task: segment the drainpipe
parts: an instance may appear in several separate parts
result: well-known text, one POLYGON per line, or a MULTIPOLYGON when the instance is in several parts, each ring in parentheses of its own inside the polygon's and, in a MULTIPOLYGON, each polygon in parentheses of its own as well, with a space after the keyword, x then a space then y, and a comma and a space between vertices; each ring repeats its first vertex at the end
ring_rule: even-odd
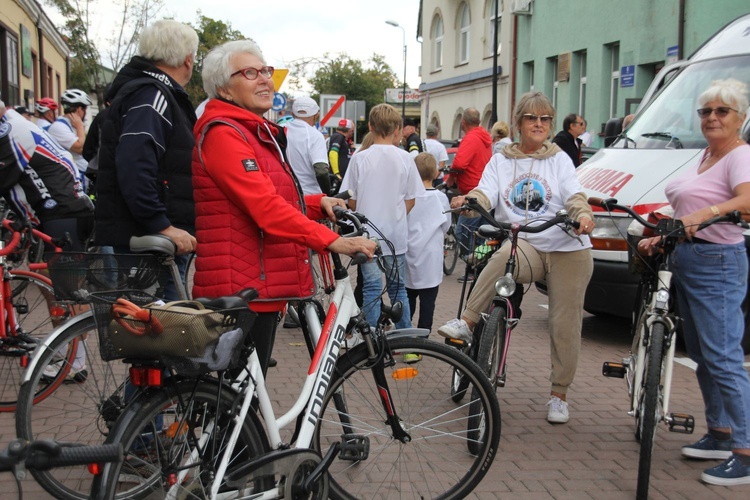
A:
POLYGON ((677 40, 678 46, 678 60, 683 59, 684 49, 684 35, 685 13, 685 6, 686 0, 679 0, 678 15, 678 36, 677 40))
POLYGON ((46 84, 46 73, 44 65, 44 38, 43 31, 41 27, 41 18, 42 14, 40 13, 36 24, 38 39, 39 69, 40 81, 39 96, 35 96, 35 102, 39 99, 45 96, 46 84))

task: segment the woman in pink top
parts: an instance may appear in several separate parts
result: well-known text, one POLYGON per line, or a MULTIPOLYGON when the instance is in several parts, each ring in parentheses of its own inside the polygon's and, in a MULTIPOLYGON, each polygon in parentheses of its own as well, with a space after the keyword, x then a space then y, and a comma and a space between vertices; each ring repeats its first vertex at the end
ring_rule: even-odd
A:
POLYGON ((721 485, 750 484, 750 378, 743 366, 744 357, 741 342, 744 331, 744 321, 741 306, 747 287, 748 265, 742 228, 728 224, 715 224, 696 234, 699 224, 719 215, 735 210, 750 215, 750 146, 740 138, 740 131, 746 116, 748 101, 745 84, 733 79, 714 82, 699 98, 701 128, 708 144, 698 163, 683 175, 668 184, 665 191, 668 199, 675 210, 675 217, 684 222, 687 238, 675 248, 673 264, 679 308, 683 320, 683 332, 688 354, 697 364, 696 374, 704 401, 708 433, 694 444, 683 446, 681 455, 696 459, 725 459, 722 464, 704 471, 701 478, 704 482, 721 485))

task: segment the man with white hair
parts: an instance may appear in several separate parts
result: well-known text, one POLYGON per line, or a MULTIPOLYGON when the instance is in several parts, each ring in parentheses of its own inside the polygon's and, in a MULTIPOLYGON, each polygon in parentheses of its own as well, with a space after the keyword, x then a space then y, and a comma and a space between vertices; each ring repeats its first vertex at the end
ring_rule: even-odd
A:
POLYGON ((285 125, 287 140, 287 153, 290 164, 298 180, 304 195, 317 194, 323 193, 328 194, 330 190, 328 155, 323 135, 314 126, 319 118, 320 109, 317 103, 309 97, 305 96, 295 100, 292 106, 292 113, 295 119, 285 125))
MULTIPOLYGON (((196 121, 195 111, 183 87, 190 81, 199 40, 194 29, 177 21, 164 19, 150 24, 140 33, 138 53, 116 75, 105 100, 111 103, 100 122, 101 138, 97 184, 96 222, 95 233, 97 245, 114 247, 116 252, 129 252, 129 237, 162 233, 174 242, 180 255, 193 251, 197 248, 194 233, 195 216, 192 182, 192 153, 194 145, 193 127, 196 121)), ((177 291, 171 287, 164 291, 167 298, 173 298, 177 291)), ((184 265, 187 260, 179 259, 178 264, 184 265)))

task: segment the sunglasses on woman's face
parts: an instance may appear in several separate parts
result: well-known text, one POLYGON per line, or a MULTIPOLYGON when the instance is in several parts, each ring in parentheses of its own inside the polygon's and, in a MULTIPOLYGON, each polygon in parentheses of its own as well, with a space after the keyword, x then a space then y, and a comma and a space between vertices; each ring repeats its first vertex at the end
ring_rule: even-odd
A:
POLYGON ((528 113, 521 116, 529 123, 536 123, 538 119, 544 124, 550 124, 553 117, 549 115, 541 115, 541 116, 528 113))
POLYGON ((731 110, 737 112, 735 109, 723 106, 719 106, 721 107, 711 108, 710 107, 702 108, 697 110, 698 115, 702 118, 708 118, 713 111, 717 117, 722 118, 727 116, 731 110))

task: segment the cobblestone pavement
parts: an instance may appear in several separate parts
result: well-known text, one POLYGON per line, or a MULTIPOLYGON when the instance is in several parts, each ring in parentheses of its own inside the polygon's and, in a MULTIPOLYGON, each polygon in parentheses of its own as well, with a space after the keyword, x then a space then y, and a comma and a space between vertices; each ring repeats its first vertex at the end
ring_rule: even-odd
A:
MULTIPOLYGON (((502 411, 502 436, 499 452, 489 473, 470 498, 555 499, 633 499, 635 495, 639 447, 634 438, 634 420, 627 415, 627 394, 624 380, 607 378, 601 375, 602 362, 618 360, 627 354, 630 344, 627 320, 585 315, 580 366, 568 396, 571 418, 568 424, 554 426, 546 422, 546 403, 549 396, 549 350, 547 330, 547 298, 531 288, 524 299, 522 322, 513 333, 509 357, 508 384, 497 391, 502 411)), ((701 399, 693 371, 687 364, 677 363, 675 369, 671 405, 672 411, 693 414, 696 419, 696 432, 692 435, 670 433, 663 425, 657 431, 652 466, 651 499, 750 499, 750 485, 730 488, 705 485, 699 481, 700 471, 716 463, 685 460, 680 457, 680 447, 699 438, 705 430, 701 399)), ((280 363, 269 372, 269 382, 278 410, 289 408, 297 394, 309 360, 301 333, 297 330, 279 328, 274 356, 280 363)), ((433 329, 456 315, 461 286, 457 281, 458 268, 453 276, 445 278, 438 298, 433 329)), ((14 436, 12 414, 0 414, 0 443, 6 443, 14 436)), ((0 498, 16 498, 16 485, 8 473, 0 477, 0 498)), ((26 499, 48 498, 30 477, 23 482, 26 499)), ((433 333, 433 339, 443 340, 433 333)))

